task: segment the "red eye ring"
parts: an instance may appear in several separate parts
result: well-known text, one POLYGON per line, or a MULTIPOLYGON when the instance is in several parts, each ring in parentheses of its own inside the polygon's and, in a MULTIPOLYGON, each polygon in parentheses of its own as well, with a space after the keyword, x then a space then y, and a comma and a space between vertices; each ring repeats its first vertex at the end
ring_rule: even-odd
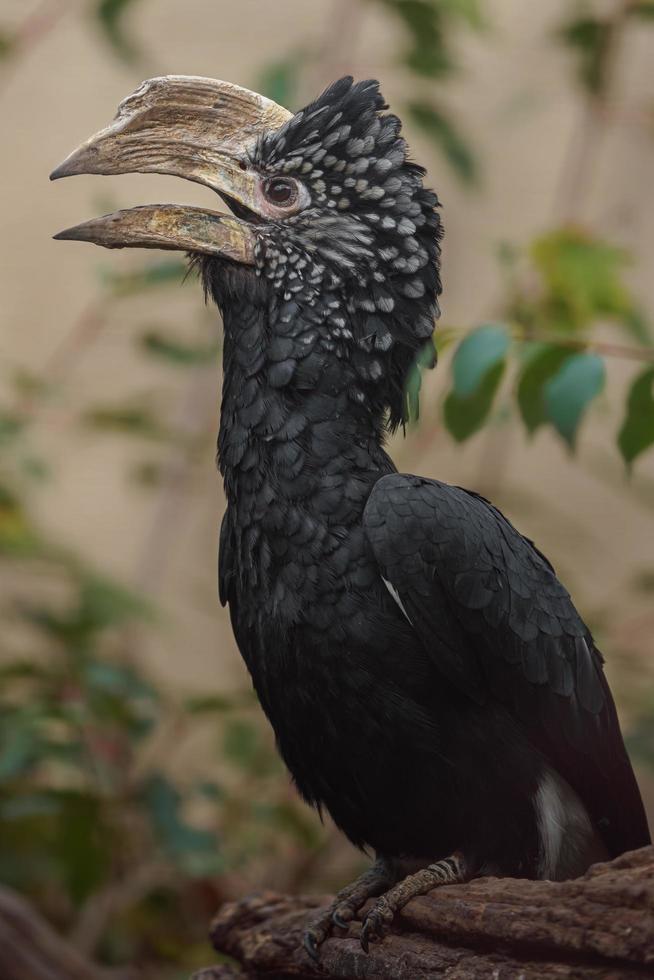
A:
POLYGON ((277 207, 284 208, 290 208, 297 202, 299 194, 297 183, 293 179, 285 177, 277 177, 273 176, 265 179, 262 185, 263 194, 269 202, 277 207))

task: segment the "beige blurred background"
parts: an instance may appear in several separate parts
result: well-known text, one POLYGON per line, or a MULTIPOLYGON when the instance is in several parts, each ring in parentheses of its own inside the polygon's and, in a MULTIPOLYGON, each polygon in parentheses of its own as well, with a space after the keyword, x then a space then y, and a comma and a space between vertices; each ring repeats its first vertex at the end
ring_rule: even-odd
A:
MULTIPOLYGON (((209 191, 157 176, 85 177, 50 185, 47 175, 77 144, 110 120, 119 101, 146 76, 168 73, 209 74, 255 88, 263 66, 295 48, 313 51, 300 83, 307 98, 340 73, 379 77, 391 108, 410 93, 411 77, 397 66, 397 28, 378 6, 318 0, 142 0, 129 14, 130 32, 145 54, 136 67, 116 60, 80 1, 55 3, 52 23, 39 24, 39 3, 1 0, 2 23, 20 26, 32 11, 37 13, 22 56, 0 66, 2 145, 0 265, 0 353, 5 381, 17 368, 53 376, 56 395, 37 405, 33 440, 53 465, 47 488, 34 493, 32 503, 41 526, 118 579, 150 594, 164 612, 161 625, 145 637, 139 653, 150 671, 175 691, 234 690, 248 683, 215 587, 217 539, 224 502, 210 447, 189 469, 177 450, 81 428, 78 416, 91 405, 115 403, 146 395, 176 427, 201 438, 217 430, 220 383, 219 364, 183 371, 163 368, 136 354, 134 341, 156 310, 157 324, 198 337, 205 321, 208 337, 218 314, 203 308, 198 284, 101 304, 101 276, 141 265, 149 258, 136 252, 106 253, 86 245, 52 242, 52 233, 109 208, 159 201, 212 204, 209 191), (165 480, 153 490, 134 483, 129 470, 153 456, 165 469, 165 480)), ((615 91, 627 111, 594 134, 586 180, 570 185, 586 116, 583 96, 571 81, 571 58, 550 38, 571 4, 563 1, 490 0, 486 34, 461 31, 456 41, 461 70, 444 93, 448 106, 480 156, 483 174, 478 188, 465 188, 424 135, 407 127, 414 158, 429 166, 429 182, 440 193, 445 223, 443 325, 465 327, 493 316, 501 299, 496 251, 501 242, 523 243, 567 217, 627 247, 636 258, 627 276, 643 308, 654 311, 654 216, 651 187, 654 159, 652 128, 633 123, 640 106, 654 102, 654 30, 627 29, 616 66, 615 91)), ((529 442, 518 422, 487 429, 458 447, 443 429, 436 408, 447 383, 447 359, 424 382, 421 426, 393 440, 392 451, 399 467, 485 492, 549 555, 610 656, 608 669, 627 719, 636 699, 654 683, 654 618, 650 594, 635 587, 637 579, 654 568, 654 459, 642 457, 629 483, 614 444, 626 385, 634 366, 620 359, 610 361, 607 390, 585 420, 574 458, 549 430, 529 442)))

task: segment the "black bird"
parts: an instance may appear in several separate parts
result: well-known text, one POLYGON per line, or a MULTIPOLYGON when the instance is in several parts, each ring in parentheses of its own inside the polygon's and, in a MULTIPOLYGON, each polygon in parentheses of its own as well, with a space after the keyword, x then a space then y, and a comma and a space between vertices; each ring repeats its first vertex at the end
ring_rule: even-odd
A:
POLYGON ((314 955, 333 924, 344 925, 370 896, 381 896, 363 921, 362 944, 382 934, 398 907, 436 885, 486 874, 562 879, 581 874, 591 863, 650 843, 645 815, 595 641, 545 556, 490 503, 472 491, 396 471, 384 448, 385 436, 406 420, 406 373, 430 338, 438 311, 440 222, 437 196, 423 186, 424 169, 409 161, 398 118, 387 113, 377 82, 342 78, 295 116, 244 88, 213 80, 170 76, 146 82, 120 106, 116 121, 73 153, 51 176, 138 171, 168 172, 212 186, 230 206, 235 216, 165 204, 118 212, 56 235, 112 247, 139 246, 188 250, 224 320, 224 380, 218 449, 228 504, 220 536, 220 597, 229 607, 234 633, 284 759, 304 800, 326 810, 353 843, 378 855, 372 869, 340 895, 307 931, 306 947, 314 955))

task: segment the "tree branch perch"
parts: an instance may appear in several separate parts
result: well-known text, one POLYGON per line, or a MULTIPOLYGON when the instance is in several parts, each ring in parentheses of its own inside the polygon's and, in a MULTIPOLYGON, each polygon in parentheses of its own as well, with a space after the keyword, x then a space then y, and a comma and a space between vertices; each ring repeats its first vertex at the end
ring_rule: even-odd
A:
POLYGON ((539 882, 510 879, 480 879, 465 885, 443 887, 422 898, 413 900, 401 914, 391 934, 366 956, 358 945, 359 922, 352 923, 348 933, 324 942, 320 965, 313 964, 301 947, 302 932, 310 916, 327 898, 282 896, 268 891, 224 906, 211 927, 215 949, 236 959, 242 970, 222 966, 197 974, 195 980, 226 980, 244 976, 251 980, 262 978, 369 978, 373 980, 403 980, 447 976, 449 980, 567 978, 591 978, 595 980, 633 980, 654 976, 654 847, 648 847, 590 869, 583 878, 566 882, 539 882))

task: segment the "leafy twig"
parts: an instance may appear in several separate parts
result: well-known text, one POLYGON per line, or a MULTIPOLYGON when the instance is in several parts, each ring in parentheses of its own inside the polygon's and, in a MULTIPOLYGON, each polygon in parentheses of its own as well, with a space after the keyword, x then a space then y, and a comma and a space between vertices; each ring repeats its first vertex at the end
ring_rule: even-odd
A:
MULTIPOLYGON (((654 347, 637 347, 606 341, 601 341, 588 338, 571 337, 557 332, 531 331, 527 333, 513 334, 513 340, 522 343, 537 342, 578 351, 594 351, 602 356, 618 358, 648 363, 654 361, 654 347)), ((448 337, 466 336, 469 332, 468 328, 460 327, 447 328, 448 337)))
POLYGON ((535 341, 579 351, 593 351, 603 356, 648 362, 654 362, 654 348, 648 347, 635 347, 609 342, 569 337, 556 333, 533 332, 526 336, 514 338, 524 342, 535 341))

